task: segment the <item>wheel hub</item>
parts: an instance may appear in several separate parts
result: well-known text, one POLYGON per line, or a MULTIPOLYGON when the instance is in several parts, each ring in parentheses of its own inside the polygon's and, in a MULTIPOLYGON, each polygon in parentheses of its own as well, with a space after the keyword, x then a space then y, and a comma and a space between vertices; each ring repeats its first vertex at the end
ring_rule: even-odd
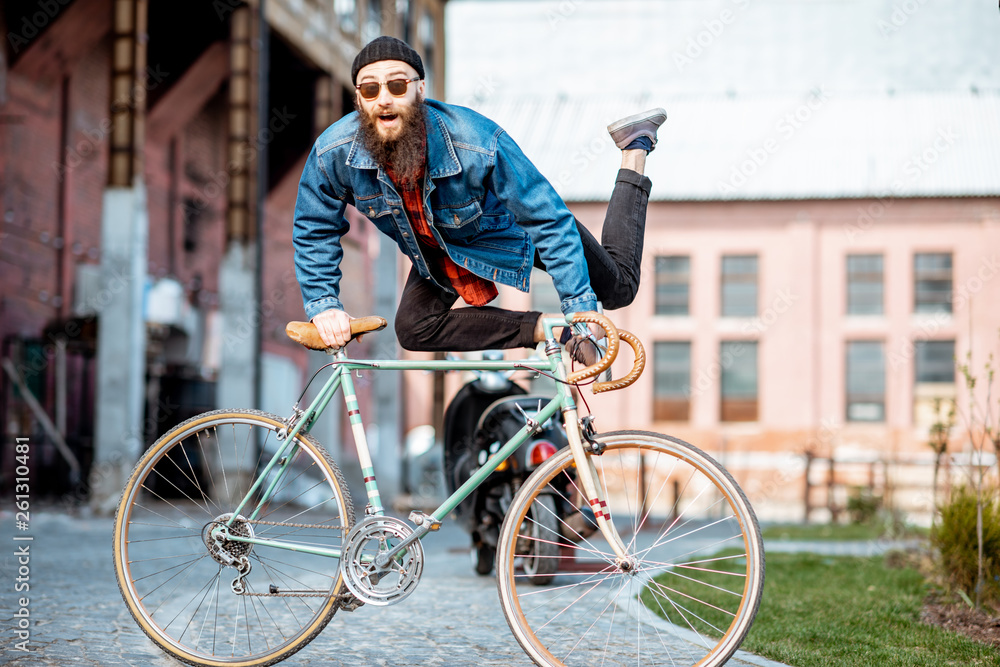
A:
POLYGON ((634 576, 639 573, 639 564, 633 555, 626 558, 617 560, 616 564, 620 572, 627 575, 634 576))
MULTIPOLYGON (((203 527, 202 536, 211 557, 222 565, 236 567, 238 562, 244 557, 249 556, 253 548, 253 544, 244 542, 231 540, 213 533, 218 527, 224 525, 233 517, 233 513, 223 513, 208 523, 203 527)), ((228 528, 229 534, 237 537, 254 538, 254 533, 252 526, 246 518, 239 515, 228 528)))

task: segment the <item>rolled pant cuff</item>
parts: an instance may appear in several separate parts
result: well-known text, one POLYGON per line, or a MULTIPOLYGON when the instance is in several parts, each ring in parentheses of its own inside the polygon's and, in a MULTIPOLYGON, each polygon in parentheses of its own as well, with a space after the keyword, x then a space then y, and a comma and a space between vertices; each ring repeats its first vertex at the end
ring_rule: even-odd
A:
POLYGON ((651 191, 651 180, 646 176, 630 169, 620 169, 615 182, 627 183, 639 187, 649 196, 651 191))

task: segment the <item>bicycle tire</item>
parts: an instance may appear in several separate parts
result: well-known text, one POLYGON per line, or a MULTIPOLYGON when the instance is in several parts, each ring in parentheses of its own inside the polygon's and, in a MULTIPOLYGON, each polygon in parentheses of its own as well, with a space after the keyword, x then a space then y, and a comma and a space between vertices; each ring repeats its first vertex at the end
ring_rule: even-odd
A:
MULTIPOLYGON (((116 512, 113 539, 113 561, 120 592, 138 626, 165 652, 184 663, 214 667, 256 667, 274 664, 297 652, 319 634, 339 608, 339 595, 345 590, 337 558, 237 542, 215 543, 209 535, 212 528, 228 518, 278 446, 277 433, 284 425, 279 417, 255 410, 217 410, 196 416, 171 429, 144 453, 129 476, 116 512), (238 572, 224 561, 245 556, 251 567, 243 582, 249 595, 237 594, 230 582, 238 572)), ((286 453, 292 465, 280 480, 273 469, 253 497, 274 483, 273 495, 254 522, 238 518, 230 529, 235 533, 339 550, 354 521, 353 503, 339 468, 313 436, 300 433, 296 438, 297 451, 286 453)), ((257 502, 251 502, 243 511, 249 514, 257 502)))
POLYGON ((730 474, 707 454, 676 438, 643 431, 620 431, 597 436, 596 440, 605 448, 602 454, 587 454, 596 469, 610 513, 631 561, 629 572, 617 564, 615 554, 599 532, 583 536, 564 519, 580 510, 585 496, 577 486, 575 463, 568 449, 548 460, 527 480, 513 500, 502 527, 497 556, 497 585, 504 614, 517 641, 536 664, 551 667, 599 664, 719 666, 736 652, 750 628, 761 601, 765 567, 763 544, 754 510, 730 474), (566 510, 559 516, 564 550, 550 587, 540 588, 531 583, 518 554, 517 541, 531 538, 521 527, 540 498, 558 495, 566 510))

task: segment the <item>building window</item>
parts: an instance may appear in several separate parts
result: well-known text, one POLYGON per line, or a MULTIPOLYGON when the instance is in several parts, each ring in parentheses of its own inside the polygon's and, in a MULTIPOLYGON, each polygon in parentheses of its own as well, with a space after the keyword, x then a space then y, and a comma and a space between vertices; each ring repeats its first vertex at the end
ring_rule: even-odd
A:
POLYGON ((412 33, 410 15, 410 0, 395 0, 396 12, 402 27, 402 40, 411 44, 412 33))
POLYGON ((757 287, 758 259, 756 255, 722 256, 721 295, 721 316, 726 317, 751 317, 757 314, 757 287))
POLYGON ((382 5, 381 0, 368 0, 366 11, 363 41, 367 43, 381 35, 382 29, 382 5))
POLYGON ((952 253, 919 253, 914 256, 914 312, 923 313, 952 312, 952 253))
POLYGON ((914 399, 914 425, 920 428, 928 428, 936 422, 945 420, 956 396, 955 341, 919 341, 914 344, 915 374, 914 399))
POLYGON ((721 342, 720 349, 721 381, 720 420, 724 422, 753 421, 758 420, 758 343, 751 341, 739 341, 735 342, 721 342))
MULTIPOLYGON (((532 270, 530 297, 532 310, 544 313, 559 313, 561 306, 560 298, 551 278, 545 271, 536 268, 532 270)), ((555 381, 543 374, 538 374, 530 381, 532 393, 551 396, 555 395, 557 388, 555 381)))
POLYGON ((691 342, 656 342, 654 348, 654 399, 653 420, 678 421, 689 421, 690 410, 691 342))
POLYGON ((436 28, 434 17, 429 12, 425 11, 420 19, 418 27, 418 37, 423 55, 423 64, 425 72, 426 93, 429 98, 441 94, 434 88, 435 82, 435 56, 436 28))
POLYGON ((944 383, 955 384, 955 341, 922 341, 915 343, 916 377, 916 383, 944 383))
POLYGON ((690 261, 689 256, 667 256, 665 257, 656 257, 655 268, 656 281, 655 290, 655 315, 689 315, 690 261))
POLYGON ((883 315, 883 256, 879 254, 847 255, 847 313, 851 315, 883 315))
POLYGON ((881 422, 885 420, 885 359, 883 342, 874 341, 853 341, 847 343, 846 358, 846 420, 854 422, 881 422))
POLYGON ((355 0, 335 0, 334 4, 334 8, 341 30, 346 33, 353 34, 357 29, 357 9, 355 0))

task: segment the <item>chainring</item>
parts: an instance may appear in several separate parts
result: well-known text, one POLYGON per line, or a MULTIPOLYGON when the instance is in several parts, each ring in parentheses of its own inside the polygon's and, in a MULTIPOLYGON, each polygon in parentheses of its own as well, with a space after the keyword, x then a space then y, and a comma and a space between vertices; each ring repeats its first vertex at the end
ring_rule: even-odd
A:
POLYGON ((424 554, 421 542, 416 540, 389 562, 388 567, 380 568, 374 562, 375 557, 387 552, 414 532, 408 523, 396 518, 384 516, 371 516, 358 523, 347 535, 342 561, 342 569, 346 586, 355 597, 370 605, 385 606, 398 603, 414 591, 422 573, 424 562, 424 554))

